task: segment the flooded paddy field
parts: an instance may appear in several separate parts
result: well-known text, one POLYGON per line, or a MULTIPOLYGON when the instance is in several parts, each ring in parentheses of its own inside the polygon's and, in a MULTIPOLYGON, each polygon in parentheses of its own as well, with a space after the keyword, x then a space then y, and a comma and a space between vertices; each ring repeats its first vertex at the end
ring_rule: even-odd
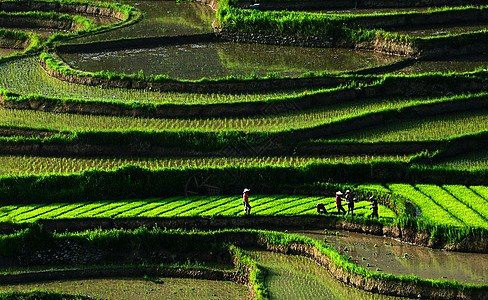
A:
POLYGON ((141 10, 144 14, 143 19, 135 24, 115 30, 91 36, 75 39, 72 41, 75 43, 80 43, 129 38, 153 37, 158 36, 169 36, 199 34, 213 32, 212 23, 215 19, 215 12, 209 7, 200 3, 195 2, 155 1, 142 1, 134 2, 129 0, 124 3, 141 10))
POLYGON ((165 74, 173 78, 185 79, 216 78, 232 75, 237 76, 248 76, 252 74, 265 77, 267 73, 278 73, 289 76, 298 76, 309 71, 334 73, 378 66, 394 62, 402 57, 361 50, 326 48, 312 48, 285 46, 256 44, 220 43, 200 43, 183 45, 101 52, 94 53, 62 54, 62 58, 71 66, 77 69, 93 72, 105 70, 130 74, 135 74, 142 70, 145 75, 154 74, 165 74))
POLYGON ((248 299, 246 286, 230 282, 180 278, 158 278, 157 282, 141 279, 122 279, 97 279, 58 281, 13 285, 0 286, 0 290, 5 291, 16 291, 43 290, 56 291, 71 294, 78 294, 90 296, 100 299, 114 300, 123 299, 129 300, 152 299, 243 299, 248 299))
POLYGON ((322 231, 304 230, 292 232, 304 236, 323 241, 325 237, 328 243, 346 256, 351 256, 353 262, 370 270, 387 274, 402 275, 414 275, 421 278, 440 279, 476 284, 488 284, 488 254, 455 252, 451 252, 412 245, 385 237, 369 235, 351 232, 339 231, 339 235, 333 234, 327 235, 322 231))

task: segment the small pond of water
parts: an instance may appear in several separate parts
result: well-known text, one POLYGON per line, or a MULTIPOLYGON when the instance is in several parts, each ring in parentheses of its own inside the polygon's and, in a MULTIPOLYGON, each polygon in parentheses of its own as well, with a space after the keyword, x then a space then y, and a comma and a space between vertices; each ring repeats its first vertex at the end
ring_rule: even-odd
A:
POLYGON ((477 284, 488 284, 488 254, 452 252, 416 246, 385 237, 340 231, 338 235, 327 235, 322 231, 304 230, 290 232, 323 241, 325 236, 328 243, 346 255, 352 257, 353 262, 374 271, 385 273, 391 273, 397 275, 415 275, 422 278, 441 279, 477 284))
POLYGON ((227 43, 202 43, 141 49, 134 49, 106 52, 75 54, 62 54, 63 59, 74 68, 94 72, 104 70, 133 74, 143 70, 144 74, 166 74, 173 78, 187 79, 216 78, 232 75, 249 75, 253 73, 261 77, 271 72, 278 72, 283 75, 292 76, 297 76, 310 71, 334 73, 378 66, 399 60, 401 57, 373 52, 347 49, 323 48, 310 48, 272 45, 227 43))

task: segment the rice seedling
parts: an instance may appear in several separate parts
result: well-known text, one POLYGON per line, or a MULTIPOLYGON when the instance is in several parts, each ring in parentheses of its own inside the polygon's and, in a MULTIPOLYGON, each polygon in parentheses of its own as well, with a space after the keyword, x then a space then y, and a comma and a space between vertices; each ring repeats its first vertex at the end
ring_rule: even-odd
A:
POLYGON ((488 201, 475 192, 471 189, 465 186, 459 185, 444 185, 443 188, 450 193, 460 201, 467 205, 470 208, 481 216, 486 223, 488 223, 488 201))
POLYGON ((410 201, 414 204, 420 209, 422 214, 422 218, 435 224, 439 224, 457 227, 463 226, 464 224, 449 213, 446 209, 435 202, 429 197, 411 185, 407 184, 388 184, 387 187, 394 193, 396 193, 404 197, 410 201))

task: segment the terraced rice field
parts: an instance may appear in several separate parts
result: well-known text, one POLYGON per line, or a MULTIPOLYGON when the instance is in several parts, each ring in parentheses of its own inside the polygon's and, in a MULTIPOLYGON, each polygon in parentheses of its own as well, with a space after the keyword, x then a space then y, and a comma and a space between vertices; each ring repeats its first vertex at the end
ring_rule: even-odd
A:
POLYGON ((370 156, 366 155, 354 156, 334 156, 312 157, 283 156, 277 157, 246 157, 242 158, 228 157, 186 158, 182 157, 170 158, 128 157, 65 157, 13 156, 0 156, 0 176, 37 175, 78 173, 90 170, 112 170, 129 165, 133 165, 154 170, 174 168, 189 168, 194 167, 203 168, 230 167, 238 165, 243 166, 267 166, 300 167, 314 163, 349 163, 379 161, 392 161, 407 162, 411 157, 406 155, 392 156, 370 156))
MULTIPOLYGON (((429 170, 435 164, 450 174, 449 168, 487 170, 486 151, 488 128, 486 58, 487 21, 479 19, 488 9, 484 5, 455 7, 430 7, 317 9, 312 12, 262 12, 221 5, 219 29, 231 35, 229 40, 216 43, 214 37, 203 43, 193 41, 212 33, 216 13, 202 3, 143 1, 110 1, 137 7, 120 20, 105 16, 90 16, 90 26, 107 25, 100 33, 94 28, 64 36, 65 29, 30 25, 18 30, 33 32, 43 36, 37 45, 19 39, 20 33, 0 37, 0 46, 9 50, 12 43, 22 44, 26 54, 0 50, 0 199, 19 188, 12 183, 19 182, 43 194, 43 184, 62 175, 92 170, 113 170, 131 164, 163 173, 171 169, 189 169, 196 172, 216 171, 224 167, 237 167, 256 177, 248 179, 264 190, 281 185, 301 191, 325 183, 337 183, 343 167, 357 166, 358 174, 367 178, 385 171, 384 178, 402 178, 394 172, 412 167, 429 170), (275 167, 302 168, 304 180, 291 187, 289 182, 276 183, 267 172, 275 167), (40 61, 42 52, 56 53, 64 44, 81 45, 73 54, 58 53, 62 60, 47 65, 59 78, 50 76, 40 61), (281 138, 267 156, 258 151, 254 155, 222 150, 254 146, 268 146, 273 140, 258 140, 255 136, 281 138), (176 154, 179 150, 195 157, 156 155, 130 158, 133 150, 150 149, 155 145, 176 154), (218 151, 202 142, 208 135, 223 132, 233 134, 218 151), (121 49, 82 50, 91 43, 102 41, 132 44, 121 49), (235 43, 231 40, 276 38, 279 45, 235 43), (156 107, 174 109, 153 118, 141 118, 140 108, 154 113, 156 107), (314 155, 304 156, 297 152, 318 140, 324 141, 322 149, 309 151, 314 155), (123 135, 145 135, 148 141, 132 140, 124 144, 113 142, 123 135), (100 140, 71 144, 77 135, 91 133, 100 140), (169 117, 184 109, 193 115, 217 116, 211 118, 169 117), (145 83, 164 83, 165 92, 155 91, 145 83), (30 150, 40 154, 46 148, 51 156, 23 155, 30 150), (95 74, 81 74, 67 65, 86 71, 105 71, 95 74), (45 139, 35 129, 58 135, 45 139), (404 142, 405 147, 389 147, 389 142, 404 142), (191 92, 196 84, 205 86, 203 92, 191 92), (144 18, 130 23, 140 9, 144 18), (114 88, 106 88, 104 80, 119 84, 114 88), (165 134, 175 140, 161 146, 165 134), (98 149, 99 154, 85 154, 84 149, 98 149), (160 44, 152 45, 148 37, 157 37, 160 44), (107 155, 106 150, 115 148, 119 154, 107 155), (181 139, 189 136, 201 136, 203 140, 181 139), (85 81, 88 85, 70 83, 73 79, 85 81), (471 17, 459 21, 456 16, 465 14, 471 17), (326 172, 320 172, 322 166, 333 166, 326 172), (410 20, 408 26, 398 23, 403 19, 410 20), (238 87, 248 92, 230 92, 238 87), (59 149, 71 149, 70 156, 59 149), (421 145, 410 151, 409 144, 421 145), (349 48, 377 50, 382 53, 349 48)), ((25 224, 41 220, 112 218, 244 217, 241 195, 214 195, 182 196, 193 193, 186 187, 177 198, 158 195, 143 200, 132 192, 132 182, 147 180, 145 170, 128 168, 126 195, 109 196, 83 195, 61 186, 51 194, 67 195, 66 199, 38 203, 37 199, 22 199, 22 204, 0 205, 0 222, 25 224), (68 199, 86 199, 73 204, 68 199)), ((357 202, 354 217, 346 217, 347 221, 369 224, 370 204, 365 194, 388 193, 405 198, 419 209, 421 221, 450 227, 488 229, 488 186, 446 184, 443 178, 428 179, 441 184, 412 184, 401 182, 369 184, 359 182, 347 184, 362 191, 365 198, 357 202)), ((250 254, 269 271, 266 281, 272 299, 393 299, 344 287, 329 276, 324 268, 305 258, 254 251, 250 254)), ((221 283, 164 279, 164 285, 132 280, 79 281, 23 286, 17 288, 65 288, 107 299, 179 298, 238 299, 247 297, 245 287, 221 283)), ((337 215, 333 196, 310 196, 318 192, 312 191, 307 195, 250 194, 251 219, 255 216, 317 216, 316 203, 323 202, 331 215, 337 215)), ((379 204, 379 223, 392 224, 397 217, 393 209, 379 204)), ((78 176, 81 180, 99 180, 88 172, 78 176)), ((81 19, 65 16, 70 26, 81 19)), ((54 8, 49 18, 59 17, 54 8)))
POLYGON ((82 280, 60 281, 4 286, 0 287, 1 290, 7 291, 12 290, 16 291, 43 290, 59 291, 64 293, 78 295, 76 294, 88 295, 94 297, 113 300, 120 299, 131 299, 135 300, 144 299, 210 299, 247 299, 247 290, 245 286, 230 282, 180 278, 160 278, 159 284, 154 282, 142 279, 94 279, 82 280))
MULTIPOLYGON (((33 222, 39 219, 66 219, 89 218, 132 218, 136 217, 145 218, 161 217, 165 218, 174 217, 202 217, 223 216, 232 217, 244 215, 241 196, 192 196, 190 197, 182 197, 122 200, 113 201, 109 200, 92 202, 39 204, 9 205, 0 207, 0 222, 33 222)), ((316 203, 323 202, 329 213, 336 214, 335 198, 327 197, 288 196, 284 195, 278 196, 256 195, 251 197, 250 202, 252 207, 251 216, 282 216, 305 215, 316 215, 316 203)), ((366 201, 361 201, 355 204, 355 216, 368 216, 370 212, 370 203, 366 201)), ((397 216, 392 210, 380 204, 380 215, 382 220, 392 220, 397 216)))

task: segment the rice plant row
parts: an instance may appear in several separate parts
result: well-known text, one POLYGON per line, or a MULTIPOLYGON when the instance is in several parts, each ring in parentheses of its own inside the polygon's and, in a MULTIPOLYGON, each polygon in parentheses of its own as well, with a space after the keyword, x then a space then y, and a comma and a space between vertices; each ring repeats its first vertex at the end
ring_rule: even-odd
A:
POLYGON ((465 154, 460 155, 443 161, 438 163, 439 166, 444 167, 454 168, 466 170, 479 170, 488 168, 488 151, 481 151, 479 152, 472 152, 465 154))
POLYGON ((189 119, 161 118, 139 118, 119 116, 104 116, 55 113, 26 110, 0 109, 0 116, 1 124, 48 129, 59 131, 85 131, 89 130, 112 131, 135 130, 163 131, 173 131, 192 130, 209 132, 226 131, 243 131, 248 132, 263 131, 274 132, 286 129, 296 129, 313 127, 339 121, 345 118, 357 117, 369 112, 397 109, 423 102, 431 102, 436 100, 428 99, 404 98, 406 99, 377 99, 369 101, 362 101, 332 105, 311 111, 299 111, 283 115, 270 115, 265 112, 261 115, 251 117, 233 118, 189 119))
POLYGON ((460 185, 448 185, 440 186, 428 184, 420 184, 413 186, 409 184, 389 184, 387 187, 395 194, 401 195, 418 207, 421 212, 421 217, 428 221, 438 224, 458 227, 463 226, 488 228, 488 187, 482 186, 473 186, 469 187, 460 185))
POLYGON ((128 165, 135 165, 150 169, 182 168, 205 167, 246 166, 282 166, 297 167, 312 163, 344 163, 365 162, 390 160, 406 162, 411 158, 406 155, 391 156, 373 155, 341 156, 307 157, 292 156, 266 157, 219 157, 197 158, 161 158, 139 157, 51 157, 29 156, 0 155, 0 176, 35 175, 80 173, 84 171, 96 169, 99 170, 113 170, 120 167, 128 165))
POLYGON ((442 187, 458 200, 466 205, 481 216, 485 222, 488 222, 488 200, 487 200, 478 194, 473 190, 465 186, 461 185, 445 185, 442 187))
POLYGON ((426 185, 422 184, 416 186, 419 190, 428 196, 441 206, 452 214, 456 218, 462 221, 466 226, 473 227, 488 227, 488 222, 484 219, 475 211, 470 208, 461 202, 439 186, 433 185, 426 185))
POLYGON ((402 196, 411 202, 418 207, 421 211, 421 215, 424 219, 433 223, 442 225, 459 227, 464 225, 461 221, 453 217, 447 210, 436 203, 429 197, 417 189, 413 186, 409 184, 389 184, 387 187, 394 193, 398 194, 402 196))
MULTIPOLYGON (((165 217, 184 217, 203 216, 207 217, 218 216, 243 216, 241 195, 236 196, 201 196, 181 197, 123 200, 111 201, 107 200, 95 202, 36 204, 12 205, 0 207, 0 222, 33 222, 39 219, 61 219, 94 218, 165 217)), ((319 202, 324 203, 330 212, 335 211, 335 197, 285 196, 286 195, 271 196, 253 195, 250 200, 252 208, 252 215, 265 216, 316 215, 315 205, 319 202)), ((355 216, 365 216, 369 214, 369 201, 361 201, 356 204, 355 216)), ((396 217, 395 213, 388 208, 380 205, 380 217, 391 219, 396 217)))

